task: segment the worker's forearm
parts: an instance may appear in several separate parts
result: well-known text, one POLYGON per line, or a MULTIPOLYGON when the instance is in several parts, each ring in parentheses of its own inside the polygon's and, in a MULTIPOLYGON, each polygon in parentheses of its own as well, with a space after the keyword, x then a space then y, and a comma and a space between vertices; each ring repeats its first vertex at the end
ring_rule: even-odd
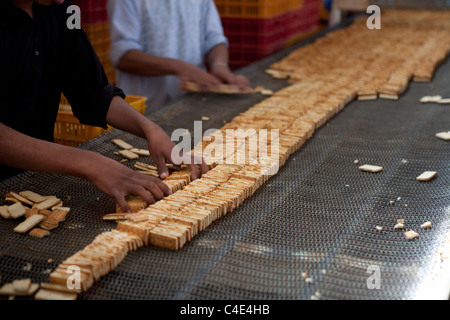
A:
POLYGON ((215 67, 216 66, 228 66, 229 60, 229 55, 227 47, 223 44, 219 44, 212 49, 211 50, 207 55, 207 60, 209 65, 211 69, 215 67))
POLYGON ((0 163, 9 166, 25 170, 43 172, 55 174, 62 174, 86 178, 90 174, 89 163, 98 162, 100 156, 95 153, 74 148, 67 147, 37 139, 27 136, 0 123, 0 163))
POLYGON ((117 66, 119 70, 126 72, 143 76, 155 76, 176 75, 178 70, 183 62, 175 59, 154 56, 144 52, 137 50, 131 50, 126 53, 122 58, 117 66))
POLYGON ((119 97, 114 97, 111 103, 107 116, 106 121, 112 126, 116 128, 133 134, 142 138, 147 138, 151 131, 156 125, 156 124, 147 118, 132 107, 126 101, 119 97))

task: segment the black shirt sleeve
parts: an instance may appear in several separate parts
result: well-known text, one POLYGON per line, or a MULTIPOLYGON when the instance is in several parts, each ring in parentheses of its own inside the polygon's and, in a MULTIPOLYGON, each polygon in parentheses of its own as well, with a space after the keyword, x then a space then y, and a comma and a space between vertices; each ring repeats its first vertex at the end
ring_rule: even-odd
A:
MULTIPOLYGON (((71 105, 73 113, 83 124, 107 128, 106 117, 109 107, 114 96, 118 96, 125 98, 124 92, 120 89, 109 83, 104 71, 103 67, 93 47, 84 31, 77 29, 71 30, 65 27, 65 38, 63 42, 64 47, 62 51, 65 55, 63 64, 62 87, 62 91, 71 105)), ((65 4, 69 5, 68 0, 65 4)))

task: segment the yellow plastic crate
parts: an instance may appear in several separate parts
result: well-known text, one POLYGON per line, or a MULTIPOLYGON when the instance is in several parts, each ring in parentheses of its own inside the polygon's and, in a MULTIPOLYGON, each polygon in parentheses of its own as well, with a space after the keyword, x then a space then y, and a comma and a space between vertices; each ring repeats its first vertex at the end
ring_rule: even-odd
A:
MULTIPOLYGON (((63 94, 61 97, 60 107, 54 129, 54 139, 56 143, 68 146, 75 147, 113 128, 110 126, 106 129, 81 124, 77 118, 73 114, 70 106, 63 94)), ((135 109, 142 114, 145 114, 147 97, 131 96, 127 96, 125 100, 135 109)))
POLYGON ((290 5, 291 0, 215 0, 215 3, 221 17, 230 18, 269 18, 286 13, 290 5))
POLYGON ((303 7, 304 1, 305 0, 288 0, 288 2, 287 7, 288 11, 296 9, 299 9, 303 7))

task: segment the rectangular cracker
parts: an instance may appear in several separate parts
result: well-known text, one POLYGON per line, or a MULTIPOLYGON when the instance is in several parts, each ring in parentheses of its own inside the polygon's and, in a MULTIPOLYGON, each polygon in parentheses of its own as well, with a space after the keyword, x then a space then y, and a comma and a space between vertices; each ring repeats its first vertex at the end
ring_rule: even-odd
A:
POLYGON ((33 205, 33 208, 37 208, 39 210, 46 210, 51 208, 61 202, 61 200, 55 196, 51 196, 42 202, 37 204, 33 205))
POLYGON ((14 232, 23 234, 34 228, 37 225, 45 219, 45 216, 41 215, 34 215, 32 216, 14 228, 14 232))
POLYGON ((81 288, 79 289, 73 288, 75 289, 69 289, 66 285, 62 285, 50 283, 41 283, 41 288, 46 289, 53 291, 63 292, 68 293, 76 293, 78 294, 82 292, 81 288))
POLYGON ((20 201, 14 197, 9 193, 8 193, 6 194, 5 195, 5 202, 9 202, 16 203, 20 201))
POLYGON ((440 104, 450 104, 450 98, 445 98, 447 99, 441 99, 437 102, 440 104))
POLYGON ((4 218, 4 219, 8 219, 12 218, 9 212, 8 207, 9 206, 0 206, 0 216, 4 218))
POLYGON ((53 211, 58 210, 60 210, 70 212, 71 208, 69 207, 52 207, 52 209, 53 211))
POLYGON ((399 98, 400 97, 396 94, 390 94, 384 93, 380 93, 379 96, 379 98, 383 99, 394 100, 398 100, 399 98))
POLYGON ((421 98, 420 102, 423 103, 438 102, 443 98, 440 96, 425 96, 421 98))
POLYGON ((51 215, 52 213, 52 211, 50 210, 37 210, 40 212, 38 213, 47 217, 51 215))
POLYGON ((65 221, 65 219, 69 211, 57 209, 56 209, 52 211, 52 212, 47 218, 47 220, 49 220, 52 222, 59 223, 65 221))
POLYGON ((113 213, 111 214, 107 214, 103 216, 103 220, 106 221, 126 220, 127 220, 127 215, 129 214, 121 213, 113 213))
POLYGON ((47 231, 50 231, 55 229, 60 225, 56 223, 48 222, 45 220, 39 224, 39 227, 47 231))
MULTIPOLYGON (((147 202, 140 197, 138 196, 131 196, 126 199, 130 209, 132 213, 136 213, 148 207, 149 205, 147 202)), ((120 205, 116 204, 116 213, 122 213, 122 211, 119 206, 120 205)))
POLYGON ((33 228, 29 233, 30 236, 41 239, 49 235, 50 235, 50 231, 39 228, 33 228))
POLYGON ((130 160, 134 160, 139 158, 139 155, 135 153, 130 151, 131 150, 120 150, 118 153, 123 157, 130 160))
POLYGON ((25 204, 31 206, 35 203, 31 201, 14 192, 10 192, 10 195, 17 199, 18 200, 23 204, 25 204))
POLYGON ((76 300, 78 296, 77 293, 71 293, 52 290, 46 289, 40 289, 35 296, 36 301, 37 300, 76 300))
POLYGON ((34 192, 30 191, 22 191, 24 192, 20 192, 19 195, 35 203, 39 203, 45 201, 46 199, 46 198, 34 192))
POLYGON ((26 211, 25 218, 27 219, 34 215, 40 214, 39 210, 36 208, 27 208, 26 211))
POLYGON ((7 283, 0 288, 0 295, 17 296, 30 296, 34 294, 39 288, 39 284, 31 284, 27 291, 22 292, 16 291, 13 285, 13 283, 7 283))
POLYGON ((150 154, 149 150, 143 149, 132 148, 130 151, 140 156, 150 156, 150 154))
POLYGON ((54 229, 58 227, 60 222, 64 221, 66 216, 69 212, 70 211, 57 209, 52 211, 51 211, 44 221, 41 222, 39 226, 43 229, 49 231, 54 229))
POLYGON ((26 279, 14 280, 12 283, 13 289, 16 291, 14 292, 21 293, 28 292, 29 288, 30 290, 31 283, 31 279, 30 278, 26 279))
POLYGON ((112 144, 113 143, 124 150, 130 150, 134 148, 133 146, 127 143, 121 139, 116 139, 112 140, 112 144))
POLYGON ((377 100, 378 96, 377 94, 371 94, 369 95, 358 95, 358 100, 361 101, 377 100))
POLYGON ((366 165, 368 164, 361 166, 360 165, 359 170, 368 172, 377 173, 382 171, 383 169, 382 167, 373 165, 366 165))
POLYGON ((10 216, 14 219, 20 218, 26 214, 26 208, 19 202, 16 203, 8 207, 8 210, 10 214, 10 216))
POLYGON ((437 174, 437 172, 431 171, 427 171, 421 174, 421 175, 417 177, 417 180, 420 181, 424 182, 432 180, 437 174))
POLYGON ((55 208, 58 208, 63 207, 63 202, 61 201, 59 202, 55 205, 50 208, 51 210, 55 210, 55 208))

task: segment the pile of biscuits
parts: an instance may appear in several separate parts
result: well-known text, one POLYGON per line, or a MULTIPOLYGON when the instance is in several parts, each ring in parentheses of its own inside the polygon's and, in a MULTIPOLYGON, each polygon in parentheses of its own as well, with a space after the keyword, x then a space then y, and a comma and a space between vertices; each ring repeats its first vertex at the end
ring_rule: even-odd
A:
POLYGON ((43 196, 31 191, 23 191, 18 193, 14 192, 10 192, 5 195, 5 201, 14 203, 10 205, 0 206, 0 216, 6 219, 24 220, 14 228, 15 233, 24 234, 28 233, 31 236, 41 238, 48 236, 51 230, 57 228, 62 221, 64 221, 71 209, 67 207, 63 207, 63 202, 55 196, 43 196))

